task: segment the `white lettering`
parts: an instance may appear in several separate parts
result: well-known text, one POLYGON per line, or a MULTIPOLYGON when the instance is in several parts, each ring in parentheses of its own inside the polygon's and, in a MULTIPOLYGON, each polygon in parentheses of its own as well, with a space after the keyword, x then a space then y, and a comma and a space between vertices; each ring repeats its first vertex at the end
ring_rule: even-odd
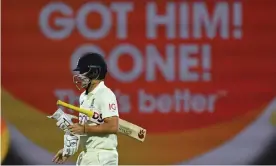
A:
POLYGON ((130 113, 131 109, 131 105, 130 96, 127 95, 122 93, 120 90, 115 90, 114 92, 116 96, 117 100, 118 98, 119 109, 120 107, 119 112, 122 113, 130 113))
POLYGON ((172 99, 170 95, 164 94, 165 95, 161 95, 157 98, 156 102, 157 106, 157 108, 161 113, 169 113, 171 111, 172 105, 172 99))
POLYGON ((199 76, 198 73, 190 71, 190 68, 193 68, 198 67, 199 63, 198 64, 198 59, 191 57, 192 54, 196 54, 198 53, 198 49, 197 45, 181 45, 180 48, 180 59, 179 63, 180 69, 180 79, 183 81, 197 81, 199 80, 199 76))
POLYGON ((138 93, 138 97, 139 109, 141 113, 147 113, 147 114, 156 112, 165 113, 175 112, 180 113, 182 112, 187 113, 193 112, 198 114, 206 112, 209 113, 214 113, 215 109, 215 105, 219 97, 219 94, 209 93, 211 94, 193 93, 188 89, 181 90, 177 89, 176 88, 172 95, 163 93, 155 96, 152 94, 148 93, 144 90, 139 90, 138 93))
POLYGON ((113 3, 111 6, 112 10, 116 12, 117 14, 117 38, 124 39, 128 38, 127 37, 127 33, 128 31, 127 29, 128 25, 127 18, 127 13, 133 10, 133 4, 131 3, 121 3, 117 2, 119 3, 113 3))
MULTIPOLYGON (((178 3, 172 2, 168 2, 164 4, 165 9, 165 13, 158 13, 159 7, 156 2, 149 2, 146 4, 145 23, 141 23, 141 25, 145 25, 146 30, 145 34, 141 34, 140 29, 137 33, 146 36, 140 36, 150 39, 156 39, 164 36, 168 39, 175 39, 179 37, 182 39, 187 39, 191 38, 200 39, 204 37, 212 39, 218 36, 224 39, 229 39, 230 35, 237 39, 242 38, 242 4, 240 3, 219 2, 215 3, 212 11, 208 11, 207 2, 195 2, 191 3, 185 2, 178 3), (158 33, 158 29, 161 27, 165 27, 165 35, 158 33), (230 14, 233 14, 232 19, 230 21, 230 14), (231 26, 233 30, 230 34, 230 26, 231 26)), ((60 40, 68 37, 73 33, 74 27, 85 39, 94 40, 98 40, 103 38, 110 34, 112 28, 116 28, 116 39, 126 39, 128 36, 128 28, 130 24, 128 21, 129 12, 134 11, 134 4, 129 2, 111 2, 109 6, 98 2, 89 2, 82 5, 79 9, 75 10, 70 6, 62 2, 52 2, 43 7, 39 16, 39 25, 43 34, 50 39, 60 40), (100 27, 94 28, 89 27, 87 18, 93 13, 101 16, 100 27), (54 13, 60 13, 62 16, 55 17, 53 21, 55 27, 51 27, 50 20, 54 13)))
POLYGON ((43 34, 47 37, 51 39, 56 39, 61 40, 66 38, 71 34, 74 27, 74 20, 71 18, 70 18, 73 14, 73 12, 72 8, 71 8, 65 4, 60 2, 52 2, 43 8, 39 16, 39 25, 41 29, 43 34), (55 12, 59 12, 64 15, 68 17, 68 18, 59 18, 61 17, 56 18, 54 22, 56 26, 60 27, 59 28, 59 31, 58 29, 54 29, 50 27, 49 22, 51 14, 55 12))
POLYGON ((143 61, 141 52, 135 47, 133 45, 127 44, 123 44, 116 47, 116 48, 112 50, 109 57, 109 62, 110 60, 109 66, 111 70, 109 70, 110 74, 114 77, 123 82, 130 82, 138 78, 142 71, 143 65, 143 61), (127 72, 124 72, 119 69, 118 61, 121 56, 125 55, 123 56, 125 56, 127 55, 132 57, 134 64, 132 70, 127 72))
POLYGON ((157 15, 157 4, 153 2, 151 2, 147 4, 147 8, 146 9, 147 13, 146 17, 147 23, 146 21, 147 29, 147 37, 150 39, 156 39, 157 37, 157 29, 159 25, 163 25, 166 26, 166 35, 168 39, 172 39, 176 37, 176 22, 175 18, 176 18, 175 14, 176 12, 175 3, 166 3, 166 14, 164 15, 157 15))
POLYGON ((146 79, 148 81, 152 81, 156 80, 156 68, 159 68, 159 71, 162 72, 163 75, 167 81, 174 81, 175 77, 175 68, 174 64, 175 60, 174 55, 175 57, 175 46, 173 45, 168 45, 164 48, 166 49, 165 54, 165 58, 163 59, 161 54, 159 53, 155 45, 148 45, 146 48, 146 53, 148 56, 148 58, 146 62, 147 63, 146 68, 147 66, 146 79))
POLYGON ((203 25, 205 31, 208 38, 212 39, 216 37, 216 33, 219 28, 220 31, 220 36, 224 39, 228 39, 229 37, 229 7, 227 2, 224 2, 216 3, 214 11, 213 17, 211 20, 207 8, 206 3, 200 2, 198 2, 193 4, 193 28, 194 28, 193 32, 193 36, 198 39, 203 37, 202 32, 202 27, 203 25))
POLYGON ((188 3, 181 3, 180 8, 180 15, 179 13, 180 19, 180 26, 179 24, 180 28, 180 37, 184 39, 188 39, 189 37, 189 25, 190 27, 189 20, 189 12, 188 3))
POLYGON ((206 44, 202 45, 194 44, 181 44, 178 46, 172 44, 168 44, 163 48, 158 49, 157 46, 150 44, 145 46, 145 50, 142 51, 133 45, 127 44, 122 44, 115 47, 109 52, 104 52, 102 48, 101 48, 96 45, 88 44, 84 44, 78 48, 74 51, 71 57, 70 69, 74 75, 76 73, 72 71, 75 68, 80 57, 82 55, 87 52, 96 52, 104 56, 108 65, 108 70, 111 76, 118 81, 127 83, 132 82, 142 77, 144 77, 146 81, 151 82, 156 81, 159 73, 163 76, 164 80, 169 82, 177 80, 184 82, 207 81, 211 81, 211 46, 206 44), (121 57, 123 61, 125 56, 129 56, 132 60, 123 62, 128 63, 133 63, 132 68, 127 70, 122 70, 122 64, 118 62, 121 57), (165 51, 164 55, 160 54, 165 51), (145 55, 142 54, 143 51, 145 55))
POLYGON ((100 39, 105 37, 109 33, 112 23, 112 17, 111 13, 107 7, 100 3, 93 2, 89 2, 89 3, 84 4, 79 11, 76 18, 76 25, 83 36, 84 37, 90 39, 100 39), (86 22, 87 15, 92 12, 95 12, 101 15, 102 19, 102 23, 100 28, 96 29, 89 29, 86 22))
POLYGON ((138 90, 139 107, 139 110, 144 113, 152 113, 155 109, 156 105, 155 107, 156 103, 155 105, 155 100, 154 96, 150 95, 147 95, 144 90, 140 90, 139 92, 138 90))

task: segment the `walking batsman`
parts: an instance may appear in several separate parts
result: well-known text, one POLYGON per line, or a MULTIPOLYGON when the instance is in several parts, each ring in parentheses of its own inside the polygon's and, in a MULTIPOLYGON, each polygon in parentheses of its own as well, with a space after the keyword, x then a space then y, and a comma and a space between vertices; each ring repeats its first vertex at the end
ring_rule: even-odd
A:
POLYGON ((73 80, 79 90, 84 88, 84 92, 80 96, 79 100, 81 108, 89 109, 96 112, 92 118, 88 118, 85 114, 79 113, 79 122, 69 126, 69 131, 72 133, 64 135, 64 140, 67 145, 56 154, 53 161, 58 164, 64 163, 68 158, 78 151, 78 143, 82 149, 82 151, 79 155, 77 161, 77 165, 118 165, 117 139, 117 135, 119 119, 117 101, 114 93, 103 83, 107 72, 107 66, 103 57, 97 53, 87 53, 80 58, 74 71, 80 72, 72 78, 73 80))

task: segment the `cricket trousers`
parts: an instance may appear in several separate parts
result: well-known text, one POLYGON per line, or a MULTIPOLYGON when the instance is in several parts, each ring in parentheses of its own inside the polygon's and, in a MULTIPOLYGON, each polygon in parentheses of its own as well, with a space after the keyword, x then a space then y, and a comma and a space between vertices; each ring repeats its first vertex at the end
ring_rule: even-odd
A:
POLYGON ((79 154, 76 165, 78 166, 91 165, 98 165, 102 166, 109 165, 118 165, 118 153, 117 151, 101 150, 96 150, 94 151, 83 151, 79 154))

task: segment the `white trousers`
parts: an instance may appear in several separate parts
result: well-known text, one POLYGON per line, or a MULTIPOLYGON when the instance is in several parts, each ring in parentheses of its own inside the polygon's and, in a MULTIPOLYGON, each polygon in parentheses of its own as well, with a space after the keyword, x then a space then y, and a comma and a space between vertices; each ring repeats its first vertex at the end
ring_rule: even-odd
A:
POLYGON ((87 152, 83 151, 79 154, 76 165, 78 166, 87 165, 102 165, 100 166, 109 165, 118 165, 118 153, 119 152, 115 151, 102 150, 100 151, 87 152))

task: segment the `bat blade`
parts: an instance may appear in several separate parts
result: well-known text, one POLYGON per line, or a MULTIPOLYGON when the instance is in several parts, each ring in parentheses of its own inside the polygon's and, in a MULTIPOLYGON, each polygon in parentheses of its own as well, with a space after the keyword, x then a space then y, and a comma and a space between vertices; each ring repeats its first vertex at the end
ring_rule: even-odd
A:
POLYGON ((122 119, 119 119, 119 132, 120 132, 133 138, 139 141, 144 142, 146 135, 146 129, 145 129, 141 127, 131 123, 122 119))

